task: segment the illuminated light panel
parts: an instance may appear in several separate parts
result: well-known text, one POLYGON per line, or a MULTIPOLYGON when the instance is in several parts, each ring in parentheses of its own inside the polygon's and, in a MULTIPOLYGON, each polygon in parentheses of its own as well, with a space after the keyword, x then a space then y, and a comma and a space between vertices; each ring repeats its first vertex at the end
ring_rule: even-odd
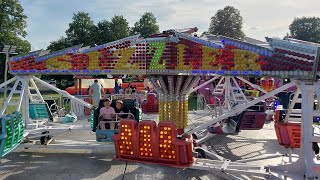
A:
POLYGON ((287 50, 279 48, 275 48, 274 51, 274 52, 282 54, 286 54, 294 57, 298 57, 303 59, 307 59, 307 60, 311 61, 315 60, 315 56, 313 55, 308 55, 303 53, 299 53, 292 51, 287 50))
POLYGON ((174 134, 172 134, 172 127, 168 126, 161 126, 159 129, 159 151, 160 159, 176 159, 176 150, 175 146, 174 146, 172 141, 174 134))
POLYGON ((164 60, 161 64, 160 61, 160 60, 162 56, 164 50, 166 46, 166 43, 164 42, 159 42, 155 43, 149 43, 149 47, 152 48, 148 50, 151 51, 155 51, 154 55, 153 53, 153 59, 152 57, 150 65, 149 69, 166 69, 166 63, 164 60))
POLYGON ((123 155, 132 155, 134 154, 132 140, 132 136, 133 136, 132 132, 132 128, 130 124, 121 124, 120 130, 119 132, 121 132, 120 136, 120 140, 118 141, 119 147, 119 153, 123 155))
POLYGON ((318 45, 309 43, 301 43, 292 41, 271 39, 269 42, 273 49, 272 51, 264 47, 226 38, 222 40, 224 48, 211 42, 193 36, 175 32, 173 36, 156 38, 140 39, 136 36, 109 43, 105 45, 94 47, 77 52, 79 48, 73 47, 46 55, 40 55, 36 53, 11 58, 9 62, 11 73, 20 74, 102 74, 110 73, 115 74, 179 74, 206 75, 214 71, 219 74, 224 75, 238 75, 261 76, 265 74, 283 77, 286 76, 291 77, 304 76, 309 79, 314 66, 309 63, 316 59, 318 45), (291 70, 300 70, 301 72, 295 73, 291 70), (277 54, 283 55, 286 57, 276 57, 277 54), (284 71, 293 72, 288 74, 284 71))
POLYGON ((120 124, 120 128, 119 134, 114 135, 113 138, 115 141, 116 155, 117 159, 146 163, 151 163, 163 165, 167 165, 177 167, 189 167, 193 164, 192 149, 192 138, 193 137, 181 140, 177 139, 176 134, 176 130, 175 123, 169 122, 160 122, 157 127, 156 123, 152 121, 145 120, 138 123, 131 121, 127 120, 123 120, 120 124), (133 148, 132 155, 124 154, 126 149, 128 149, 126 143, 119 144, 119 142, 125 140, 124 136, 125 136, 128 131, 128 128, 124 126, 130 124, 133 131, 133 133, 137 135, 132 137, 134 144, 132 144, 133 148), (160 132, 162 132, 162 138, 160 138, 160 132), (127 128, 126 133, 125 128, 127 128), (156 132, 158 134, 153 134, 156 132))
POLYGON ((152 147, 151 140, 151 127, 150 125, 142 124, 140 125, 139 126, 139 155, 143 157, 153 157, 152 147))

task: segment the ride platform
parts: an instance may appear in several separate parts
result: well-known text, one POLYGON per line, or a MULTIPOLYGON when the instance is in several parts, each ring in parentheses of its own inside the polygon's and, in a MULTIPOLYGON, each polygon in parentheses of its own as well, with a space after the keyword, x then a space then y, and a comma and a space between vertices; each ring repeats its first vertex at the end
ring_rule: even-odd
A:
MULTIPOLYGON (((81 164, 85 165, 81 169, 83 177, 102 179, 107 177, 116 179, 122 177, 123 172, 126 163, 114 160, 115 151, 113 142, 105 142, 101 143, 97 142, 95 134, 85 129, 90 127, 87 119, 90 117, 82 117, 73 124, 60 125, 56 130, 61 132, 63 126, 68 127, 73 127, 62 133, 56 134, 52 134, 52 141, 47 145, 43 145, 38 141, 32 141, 36 143, 29 143, 21 144, 17 150, 0 160, 1 164, 0 169, 0 174, 4 177, 10 177, 17 180, 23 176, 39 178, 41 177, 32 173, 39 172, 42 178, 49 179, 54 175, 50 173, 46 174, 46 171, 53 172, 60 175, 56 175, 53 177, 72 177, 76 179, 81 176, 73 174, 81 164), (17 172, 24 172, 22 173, 11 174, 7 170, 11 166, 15 166, 17 172), (69 171, 63 171, 63 167, 68 166, 69 171), (44 162, 54 162, 54 166, 44 162), (17 164, 16 162, 28 162, 30 163, 17 164), (62 154, 67 154, 67 156, 62 157, 62 154), (96 168, 94 171, 91 166, 96 168), (26 171, 22 169, 31 169, 26 171), (106 165, 109 169, 105 169, 106 165), (67 163, 72 161, 72 164, 67 163), (93 165, 95 161, 97 164, 93 165)), ((248 167, 253 166, 259 166, 270 167, 269 179, 277 179, 276 176, 283 175, 280 179, 284 179, 285 172, 290 169, 280 169, 282 173, 276 168, 272 166, 287 164, 289 160, 288 155, 290 151, 279 145, 277 139, 273 122, 266 122, 262 130, 242 130, 236 134, 228 134, 216 135, 205 142, 202 146, 224 158, 236 163, 246 163, 248 167)), ((160 179, 182 179, 188 176, 201 179, 217 179, 226 178, 225 174, 215 172, 196 170, 185 170, 177 168, 147 164, 143 165, 139 163, 128 163, 125 179, 133 179, 137 177, 142 178, 151 179, 155 178, 160 179), (148 170, 153 168, 157 169, 158 174, 152 170, 148 170), (175 174, 179 171, 179 175, 175 174)), ((188 128, 192 128, 198 124, 210 121, 211 117, 200 115, 190 110, 189 115, 189 124, 188 128)), ((143 119, 158 119, 156 114, 144 115, 143 119)), ((299 151, 291 152, 294 161, 299 151)), ((288 179, 295 179, 295 174, 288 174, 288 179)), ((201 169, 196 166, 190 168, 206 170, 204 165, 201 169)))

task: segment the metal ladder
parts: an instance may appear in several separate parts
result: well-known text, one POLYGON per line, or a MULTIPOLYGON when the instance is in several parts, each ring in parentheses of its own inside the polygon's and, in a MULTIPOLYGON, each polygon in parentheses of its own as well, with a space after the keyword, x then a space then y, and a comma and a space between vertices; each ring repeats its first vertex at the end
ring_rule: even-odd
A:
POLYGON ((15 111, 19 111, 21 107, 22 101, 26 87, 27 83, 23 78, 17 77, 13 87, 12 88, 8 96, 9 97, 6 97, 4 104, 1 110, 1 115, 5 115, 4 114, 9 106, 13 106, 16 107, 15 111), (14 101, 13 100, 13 95, 16 94, 19 96, 18 102, 14 101), (20 90, 17 88, 21 87, 21 89, 20 90))
POLYGON ((28 91, 30 99, 30 103, 45 103, 44 99, 43 98, 40 93, 40 92, 35 83, 33 79, 31 78, 29 83, 28 84, 28 91), (35 94, 34 92, 35 90, 35 94))

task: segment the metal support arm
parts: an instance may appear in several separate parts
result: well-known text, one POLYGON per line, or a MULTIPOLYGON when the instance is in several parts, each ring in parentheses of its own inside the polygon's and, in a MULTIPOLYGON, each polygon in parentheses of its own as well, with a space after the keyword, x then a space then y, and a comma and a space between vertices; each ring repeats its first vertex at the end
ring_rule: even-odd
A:
POLYGON ((79 103, 83 105, 88 108, 90 108, 94 107, 90 104, 78 98, 75 98, 77 97, 71 95, 65 91, 59 89, 40 79, 36 77, 32 77, 34 80, 40 83, 49 88, 62 95, 63 96, 70 98, 72 100, 74 100, 79 103))
POLYGON ((194 88, 189 92, 191 93, 197 91, 199 89, 200 89, 208 84, 221 77, 222 76, 217 76, 213 78, 198 86, 194 88))
POLYGON ((17 80, 16 77, 11 78, 10 80, 3 82, 5 83, 0 84, 0 88, 1 88, 17 80))
POLYGON ((264 93, 268 93, 268 92, 260 87, 260 86, 253 84, 245 79, 241 77, 237 77, 237 78, 246 83, 252 87, 259 90, 260 91, 264 93))
POLYGON ((214 119, 197 127, 187 132, 189 134, 193 134, 193 133, 201 130, 206 128, 211 125, 222 120, 235 115, 260 102, 281 92, 295 85, 294 81, 281 87, 266 94, 262 96, 261 97, 247 103, 240 104, 234 107, 233 110, 229 111, 230 112, 225 113, 220 116, 216 118, 212 118, 214 119))

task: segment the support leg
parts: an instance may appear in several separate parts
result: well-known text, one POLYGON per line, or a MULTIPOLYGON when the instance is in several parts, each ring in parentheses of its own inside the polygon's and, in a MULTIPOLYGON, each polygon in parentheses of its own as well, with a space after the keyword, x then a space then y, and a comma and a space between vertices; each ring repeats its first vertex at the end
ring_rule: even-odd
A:
POLYGON ((312 146, 313 126, 313 111, 314 93, 314 89, 313 85, 308 85, 304 82, 301 82, 302 103, 302 107, 301 138, 302 141, 301 146, 301 157, 299 158, 304 158, 305 160, 306 173, 307 179, 309 178, 313 178, 313 172, 312 168, 314 163, 313 158, 314 158, 313 153, 312 146))
POLYGON ((23 96, 22 101, 23 108, 22 109, 22 117, 24 121, 24 126, 27 127, 29 123, 30 125, 32 122, 29 117, 29 97, 30 99, 29 94, 29 85, 28 85, 31 78, 29 77, 24 79, 25 83, 24 91, 22 95, 23 96))

